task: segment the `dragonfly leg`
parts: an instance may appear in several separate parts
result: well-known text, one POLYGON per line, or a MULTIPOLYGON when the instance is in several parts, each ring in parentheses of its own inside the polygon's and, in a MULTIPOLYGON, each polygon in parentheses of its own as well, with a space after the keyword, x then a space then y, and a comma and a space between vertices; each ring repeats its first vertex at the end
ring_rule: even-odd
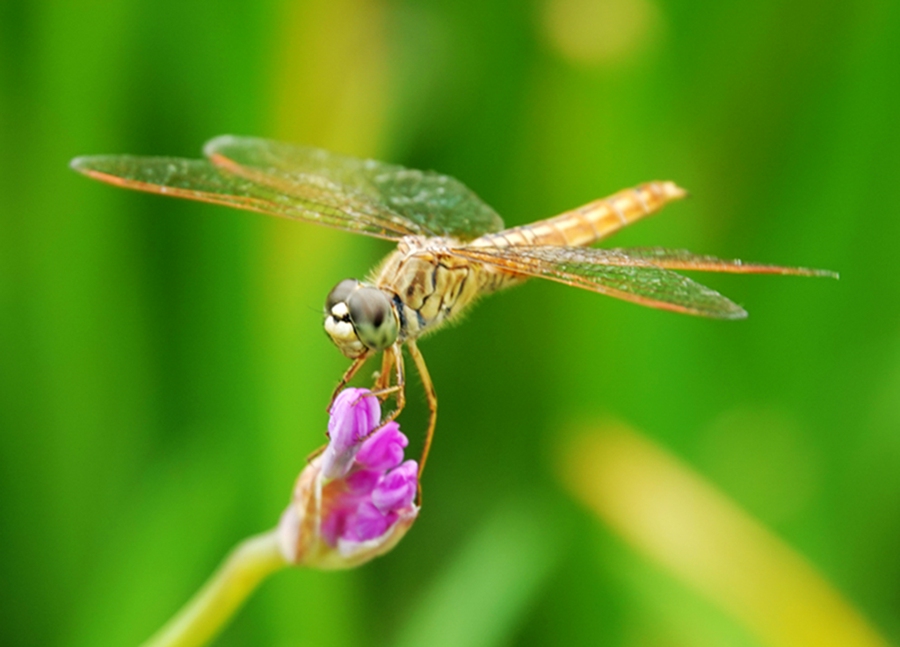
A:
POLYGON ((391 420, 395 419, 405 407, 405 369, 401 345, 395 344, 396 350, 394 351, 395 355, 396 387, 398 388, 396 396, 396 412, 391 416, 391 420))
POLYGON ((421 490, 421 478, 428 456, 433 438, 437 417, 437 396, 426 365, 423 357, 414 340, 407 341, 410 354, 416 366, 421 378, 425 392, 429 410, 429 421, 422 453, 419 465, 419 502, 421 506, 422 495, 421 490))
POLYGON ((306 460, 307 464, 312 463, 313 460, 319 456, 324 452, 328 445, 326 444, 319 447, 313 451, 307 456, 306 460))
POLYGON ((385 351, 385 361, 383 367, 382 374, 388 376, 386 381, 388 384, 383 388, 375 392, 378 395, 384 395, 392 393, 396 393, 396 408, 384 419, 383 423, 387 423, 396 419, 405 407, 405 376, 404 363, 401 346, 396 343, 385 351), (391 369, 388 365, 388 360, 394 363, 395 386, 389 386, 391 369))
POLYGON ((330 414, 335 400, 339 394, 353 378, 371 356, 371 352, 367 352, 354 360, 350 366, 345 372, 333 392, 328 406, 326 410, 330 414))
POLYGON ((381 369, 375 375, 375 380, 373 384, 373 392, 378 394, 391 388, 391 379, 395 361, 394 350, 393 345, 384 350, 382 358, 382 362, 381 369))

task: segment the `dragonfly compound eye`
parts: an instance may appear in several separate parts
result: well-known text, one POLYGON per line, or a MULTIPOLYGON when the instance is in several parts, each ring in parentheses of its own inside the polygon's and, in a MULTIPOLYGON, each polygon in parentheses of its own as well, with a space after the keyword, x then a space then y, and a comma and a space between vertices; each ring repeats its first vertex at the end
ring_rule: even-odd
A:
POLYGON ((359 281, 355 279, 345 279, 336 285, 327 296, 325 308, 326 310, 326 316, 334 314, 333 309, 339 303, 346 302, 351 293, 359 286, 359 281))
POLYGON ((361 341, 350 318, 350 313, 347 301, 352 293, 359 289, 359 282, 354 279, 346 279, 338 284, 329 294, 326 300, 326 305, 324 327, 326 332, 344 355, 350 358, 358 358, 366 352, 366 347, 361 341))
POLYGON ((398 324, 389 300, 385 293, 375 287, 360 287, 352 292, 347 300, 350 319, 361 342, 367 347, 373 350, 383 350, 395 342, 398 335, 398 324))

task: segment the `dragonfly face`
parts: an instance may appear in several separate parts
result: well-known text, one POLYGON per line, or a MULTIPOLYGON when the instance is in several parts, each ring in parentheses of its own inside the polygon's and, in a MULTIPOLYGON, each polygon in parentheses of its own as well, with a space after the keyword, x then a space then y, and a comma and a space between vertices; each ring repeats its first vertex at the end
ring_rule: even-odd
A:
POLYGON ((381 351, 394 344, 398 337, 399 325, 398 316, 390 296, 385 292, 373 286, 362 283, 355 279, 346 279, 336 285, 326 298, 324 329, 331 339, 344 355, 352 359, 358 358, 370 351, 381 351))

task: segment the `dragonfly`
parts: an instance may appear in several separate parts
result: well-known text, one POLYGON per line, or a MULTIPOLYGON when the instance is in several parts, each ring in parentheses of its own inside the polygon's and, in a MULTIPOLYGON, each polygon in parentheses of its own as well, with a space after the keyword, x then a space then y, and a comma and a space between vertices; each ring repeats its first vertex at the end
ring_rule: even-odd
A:
POLYGON ((437 421, 437 394, 416 340, 455 319, 480 297, 538 277, 655 308, 716 319, 742 319, 748 312, 719 293, 680 274, 675 270, 838 277, 826 270, 741 262, 657 247, 614 249, 588 247, 688 194, 672 181, 653 181, 624 190, 553 217, 526 225, 506 228, 500 216, 465 185, 451 176, 259 138, 224 135, 208 141, 203 148, 205 159, 119 155, 84 156, 72 160, 71 168, 91 178, 121 187, 237 208, 335 228, 394 242, 397 247, 366 280, 348 279, 339 282, 325 299, 324 331, 351 363, 333 393, 337 394, 375 354, 382 353, 381 370, 375 373, 374 393, 384 399, 394 394, 396 406, 388 418, 394 419, 405 407, 404 346, 422 378, 430 416, 418 470, 423 471, 437 421))

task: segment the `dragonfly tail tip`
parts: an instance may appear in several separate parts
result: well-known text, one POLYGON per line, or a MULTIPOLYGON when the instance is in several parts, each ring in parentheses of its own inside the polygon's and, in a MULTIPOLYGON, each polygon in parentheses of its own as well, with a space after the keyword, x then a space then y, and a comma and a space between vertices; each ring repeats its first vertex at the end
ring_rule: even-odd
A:
POLYGON ((671 200, 675 200, 690 197, 690 193, 685 189, 679 186, 674 181, 662 181, 663 192, 666 199, 671 200))

